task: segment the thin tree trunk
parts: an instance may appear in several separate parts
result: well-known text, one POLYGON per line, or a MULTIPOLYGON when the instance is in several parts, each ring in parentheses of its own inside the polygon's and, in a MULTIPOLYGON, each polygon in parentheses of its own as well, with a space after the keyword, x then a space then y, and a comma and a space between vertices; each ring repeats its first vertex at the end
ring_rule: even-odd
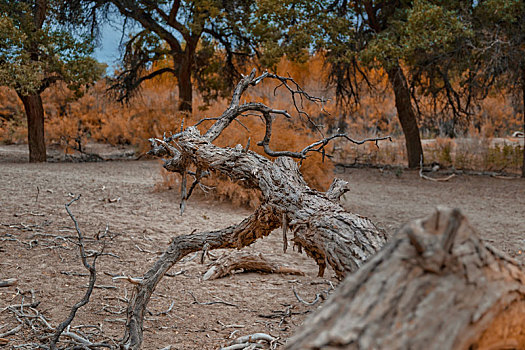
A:
POLYGON ((525 65, 521 70, 521 97, 523 100, 523 163, 521 167, 521 177, 525 178, 525 65))
POLYGON ((46 162, 46 149, 44 133, 44 111, 41 97, 39 93, 37 93, 30 95, 24 95, 18 94, 23 103, 27 117, 28 131, 29 159, 30 162, 46 162))
POLYGON ((525 335, 522 330, 525 317, 525 274, 518 263, 481 240, 466 219, 457 209, 439 208, 434 214, 424 219, 411 222, 398 232, 386 246, 355 273, 349 276, 319 310, 308 318, 303 325, 287 344, 286 349, 393 349, 525 349, 525 335))
POLYGON ((408 164, 409 168, 418 168, 423 156, 423 152, 415 113, 412 107, 410 95, 407 82, 403 72, 400 66, 397 64, 387 71, 388 77, 394 91, 396 108, 398 113, 398 117, 404 134, 406 145, 408 164))

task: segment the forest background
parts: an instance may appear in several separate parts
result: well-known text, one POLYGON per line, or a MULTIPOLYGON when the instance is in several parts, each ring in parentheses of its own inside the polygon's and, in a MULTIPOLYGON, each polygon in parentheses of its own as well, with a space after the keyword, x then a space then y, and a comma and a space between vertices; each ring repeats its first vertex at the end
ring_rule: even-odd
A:
MULTIPOLYGON (((218 117, 227 107, 231 82, 254 67, 293 77, 303 89, 328 101, 322 105, 303 105, 310 118, 301 122, 277 119, 278 127, 272 146, 276 150, 299 149, 319 138, 319 128, 324 134, 347 133, 355 138, 391 135, 395 141, 381 145, 355 146, 342 141, 333 143, 326 157, 317 154, 304 162, 303 171, 313 186, 324 189, 327 185, 324 174, 331 172, 334 162, 346 165, 388 165, 417 167, 422 156, 404 145, 407 132, 400 121, 402 112, 393 72, 400 72, 411 95, 408 111, 416 116, 426 163, 446 168, 519 174, 524 166, 519 131, 523 129, 522 67, 523 34, 511 37, 522 25, 519 14, 524 12, 523 1, 499 1, 476 3, 416 1, 402 4, 390 1, 322 4, 324 21, 331 19, 331 25, 305 17, 305 13, 316 9, 298 6, 299 1, 271 1, 256 3, 259 11, 267 11, 272 4, 287 10, 286 19, 296 24, 278 33, 275 28, 283 19, 273 16, 263 29, 263 20, 250 36, 258 46, 251 54, 232 51, 235 44, 200 36, 195 43, 194 71, 190 75, 190 103, 181 97, 181 66, 162 38, 151 39, 157 32, 147 28, 135 35, 137 27, 123 28, 123 38, 130 37, 122 46, 122 61, 113 75, 99 75, 91 62, 80 66, 89 70, 90 79, 72 85, 76 77, 58 78, 39 92, 42 96, 46 131, 44 142, 61 148, 65 154, 84 151, 86 143, 93 142, 133 146, 139 156, 148 149, 148 138, 179 129, 182 123, 189 126, 204 118, 218 117), (272 32, 270 43, 261 39, 272 32), (314 32, 323 26, 322 35, 314 32), (464 17, 470 11, 469 23, 464 17)), ((27 142, 28 129, 20 86, 24 85, 16 75, 4 74, 0 91, 0 142, 7 144, 27 142)), ((210 10, 215 6, 218 13, 245 13, 247 8, 234 10, 209 3, 204 11, 198 12, 198 2, 181 2, 189 6, 179 19, 191 33, 199 17, 205 34, 208 15, 212 29, 223 17, 210 10)), ((264 127, 255 116, 247 116, 244 121, 231 127, 218 141, 221 146, 245 145, 249 138, 260 139, 264 133, 264 127)), ((291 110, 293 106, 287 93, 264 84, 249 98, 277 108, 291 110)), ((125 17, 134 18, 133 11, 121 7, 120 1, 88 2, 100 7, 114 5, 125 17)), ((7 55, 2 65, 27 64, 21 59, 7 55)), ((189 50, 182 30, 182 55, 189 50)), ((262 153, 262 148, 253 142, 252 149, 262 153)), ((73 10, 60 7, 57 14, 73 10)), ((89 55, 93 48, 84 50, 82 54, 89 55)), ((10 9, 9 1, 1 6, 10 9)), ((97 43, 92 35, 91 44, 97 43)))

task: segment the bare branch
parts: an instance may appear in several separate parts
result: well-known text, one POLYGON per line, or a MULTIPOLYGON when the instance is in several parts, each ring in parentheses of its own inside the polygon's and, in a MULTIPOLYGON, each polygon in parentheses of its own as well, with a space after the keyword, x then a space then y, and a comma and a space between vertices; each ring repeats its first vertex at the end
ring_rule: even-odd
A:
POLYGON ((300 297, 295 289, 296 288, 292 288, 294 294, 297 300, 302 303, 309 306, 313 306, 314 305, 321 300, 323 300, 325 299, 322 293, 317 293, 314 300, 312 302, 308 302, 304 300, 300 297))
POLYGON ((255 77, 256 70, 254 68, 249 75, 243 77, 234 90, 232 100, 228 109, 221 115, 204 136, 211 142, 216 139, 225 128, 238 116, 243 113, 253 111, 264 113, 283 115, 288 118, 292 117, 286 110, 275 110, 261 103, 250 103, 240 104, 240 100, 244 92, 251 86, 255 86, 267 78, 277 80, 281 83, 276 89, 283 86, 291 93, 294 106, 299 116, 306 116, 315 128, 322 134, 315 123, 313 123, 306 112, 302 108, 303 98, 314 103, 323 105, 328 100, 310 95, 303 90, 291 77, 282 77, 265 71, 262 75, 255 77), (297 96, 300 98, 300 106, 298 105, 297 96))
POLYGON ((188 254, 202 250, 207 244, 209 249, 228 248, 239 248, 249 245, 259 238, 268 235, 281 224, 275 210, 267 206, 262 206, 251 215, 240 223, 217 231, 197 233, 174 237, 171 243, 162 255, 144 276, 141 284, 136 285, 133 297, 128 306, 127 314, 126 331, 121 344, 121 349, 139 349, 143 339, 143 328, 144 316, 148 302, 156 286, 170 268, 188 254))
POLYGON ((298 159, 305 159, 308 152, 324 152, 324 147, 332 140, 338 138, 343 138, 353 143, 358 145, 363 144, 367 142, 375 142, 376 146, 378 146, 378 141, 384 140, 388 140, 392 141, 391 137, 389 136, 373 138, 369 138, 361 140, 355 140, 351 138, 346 134, 338 134, 327 137, 321 140, 317 141, 306 147, 302 151, 298 152, 286 151, 272 151, 269 147, 269 143, 271 135, 272 121, 270 116, 269 116, 266 123, 266 131, 265 135, 264 140, 258 143, 259 146, 263 146, 265 153, 270 156, 275 157, 286 156, 298 159))
POLYGON ((13 286, 17 284, 18 280, 14 278, 9 278, 11 279, 1 280, 0 281, 0 287, 4 287, 13 286))
POLYGON ((192 304, 205 305, 209 305, 222 304, 227 306, 238 307, 238 305, 227 302, 219 299, 209 302, 199 302, 191 291, 187 292, 191 295, 194 300, 192 303, 192 304))
POLYGON ((423 179, 424 179, 436 182, 444 182, 449 180, 455 177, 456 175, 454 173, 446 177, 442 178, 435 178, 427 176, 423 174, 423 159, 421 156, 420 161, 420 165, 419 176, 423 179))
POLYGON ((214 141, 229 124, 239 116, 257 112, 261 113, 266 127, 264 138, 257 144, 263 147, 265 153, 272 157, 279 157, 286 156, 298 159, 305 159, 308 152, 324 152, 324 147, 332 140, 338 138, 343 138, 355 144, 362 144, 366 142, 377 142, 381 140, 391 139, 389 136, 359 140, 355 140, 344 134, 336 134, 318 141, 308 146, 299 152, 287 151, 274 151, 270 148, 270 144, 272 132, 272 126, 275 115, 281 115, 292 120, 292 116, 285 110, 280 110, 271 108, 262 103, 256 102, 252 102, 240 104, 241 95, 251 86, 255 86, 265 79, 274 79, 279 81, 280 83, 275 89, 282 87, 286 88, 291 94, 294 106, 299 116, 306 116, 322 136, 323 134, 317 125, 310 120, 309 116, 302 108, 303 99, 322 105, 327 101, 323 98, 313 96, 304 91, 298 83, 292 77, 284 77, 266 72, 255 78, 255 68, 249 75, 244 77, 235 88, 230 106, 220 117, 212 118, 205 118, 199 121, 195 126, 200 125, 203 121, 217 120, 208 130, 204 136, 210 142, 214 141), (300 107, 298 104, 297 95, 300 100, 300 107))
POLYGON ((78 309, 88 303, 96 282, 96 270, 95 265, 99 254, 95 252, 93 259, 92 264, 88 264, 84 243, 84 239, 76 219, 70 210, 70 205, 80 199, 81 195, 78 196, 65 205, 66 210, 73 222, 78 236, 78 244, 83 265, 89 272, 90 276, 88 286, 83 298, 73 306, 67 318, 61 323, 57 327, 50 344, 50 349, 52 350, 56 349, 56 345, 61 335, 70 324, 74 318, 78 309))

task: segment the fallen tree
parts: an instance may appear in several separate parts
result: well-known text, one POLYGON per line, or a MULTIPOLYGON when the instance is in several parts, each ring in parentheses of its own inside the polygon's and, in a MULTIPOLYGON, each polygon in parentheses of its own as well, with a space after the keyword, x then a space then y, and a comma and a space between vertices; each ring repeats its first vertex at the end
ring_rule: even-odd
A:
POLYGON ((517 262, 482 241, 459 210, 440 208, 432 216, 409 223, 395 235, 379 254, 370 260, 357 272, 346 279, 316 313, 307 319, 303 325, 287 344, 286 349, 502 349, 525 349, 525 333, 523 328, 525 317, 525 273, 517 262))
POLYGON ((303 179, 296 161, 305 159, 310 152, 324 152, 324 147, 334 138, 343 138, 353 143, 377 142, 388 137, 355 141, 345 134, 338 134, 323 138, 299 151, 273 151, 270 147, 273 121, 277 116, 292 118, 287 111, 273 109, 261 103, 250 102, 241 104, 241 97, 246 90, 266 79, 276 80, 279 84, 290 92, 297 112, 308 119, 310 117, 297 106, 299 98, 321 103, 322 99, 311 96, 301 89, 292 78, 282 77, 266 72, 256 78, 254 69, 249 76, 244 77, 236 87, 229 107, 219 118, 206 118, 216 121, 202 135, 197 128, 200 122, 164 139, 151 139, 152 147, 150 154, 165 158, 164 169, 181 174, 181 214, 185 208, 187 200, 200 180, 212 172, 219 173, 239 182, 244 188, 256 188, 261 191, 262 205, 250 216, 238 224, 219 230, 174 237, 169 246, 136 286, 127 310, 127 322, 121 347, 125 349, 138 349, 143 341, 143 320, 148 302, 156 286, 168 270, 187 254, 204 249, 208 250, 221 248, 240 249, 271 233, 275 229, 282 227, 284 250, 286 251, 289 232, 294 245, 316 261, 321 277, 328 264, 341 279, 350 272, 355 271, 380 250, 386 241, 386 234, 366 218, 346 211, 339 203, 338 198, 348 190, 345 181, 335 180, 328 191, 324 193, 311 189, 303 179), (268 156, 275 157, 274 161, 249 150, 249 145, 223 149, 212 142, 238 117, 247 113, 257 114, 265 124, 265 135, 259 144, 268 156), (188 190, 187 182, 188 175, 195 178, 188 190))

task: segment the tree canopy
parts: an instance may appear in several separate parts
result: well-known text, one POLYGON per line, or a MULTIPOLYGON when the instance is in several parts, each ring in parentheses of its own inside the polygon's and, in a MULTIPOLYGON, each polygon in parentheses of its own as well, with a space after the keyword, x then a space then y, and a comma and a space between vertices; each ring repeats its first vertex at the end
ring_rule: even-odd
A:
POLYGON ((177 79, 180 101, 179 110, 191 111, 194 84, 207 102, 221 96, 226 97, 248 62, 267 67, 274 66, 284 54, 294 59, 305 58, 312 36, 308 29, 306 18, 297 18, 296 14, 310 15, 312 6, 309 2, 299 1, 216 1, 208 0, 186 1, 139 1, 133 2, 117 0, 102 1, 98 0, 96 4, 115 9, 128 20, 139 25, 140 31, 130 25, 123 29, 129 28, 129 38, 125 45, 122 68, 115 81, 113 88, 121 100, 128 99, 143 81, 165 73, 174 75, 177 79), (166 58, 171 61, 166 65, 166 58))
POLYGON ((61 28, 58 20, 59 2, 48 1, 44 2, 34 1, 12 1, 2 0, 0 4, 0 65, 0 85, 7 86, 24 95, 41 92, 54 82, 63 81, 71 88, 77 90, 101 75, 103 67, 94 60, 91 56, 94 46, 91 38, 84 35, 75 36, 65 28, 61 28))
POLYGON ((32 1, 13 1, 1 0, 0 8, 0 85, 12 88, 16 91, 23 103, 26 111, 28 123, 28 136, 30 155, 30 161, 46 161, 46 153, 44 135, 44 114, 40 94, 52 84, 58 81, 64 81, 69 88, 80 91, 81 87, 92 82, 103 73, 104 68, 89 56, 93 50, 92 38, 81 35, 74 35, 66 28, 61 15, 65 13, 66 8, 62 2, 38 0, 32 1))

